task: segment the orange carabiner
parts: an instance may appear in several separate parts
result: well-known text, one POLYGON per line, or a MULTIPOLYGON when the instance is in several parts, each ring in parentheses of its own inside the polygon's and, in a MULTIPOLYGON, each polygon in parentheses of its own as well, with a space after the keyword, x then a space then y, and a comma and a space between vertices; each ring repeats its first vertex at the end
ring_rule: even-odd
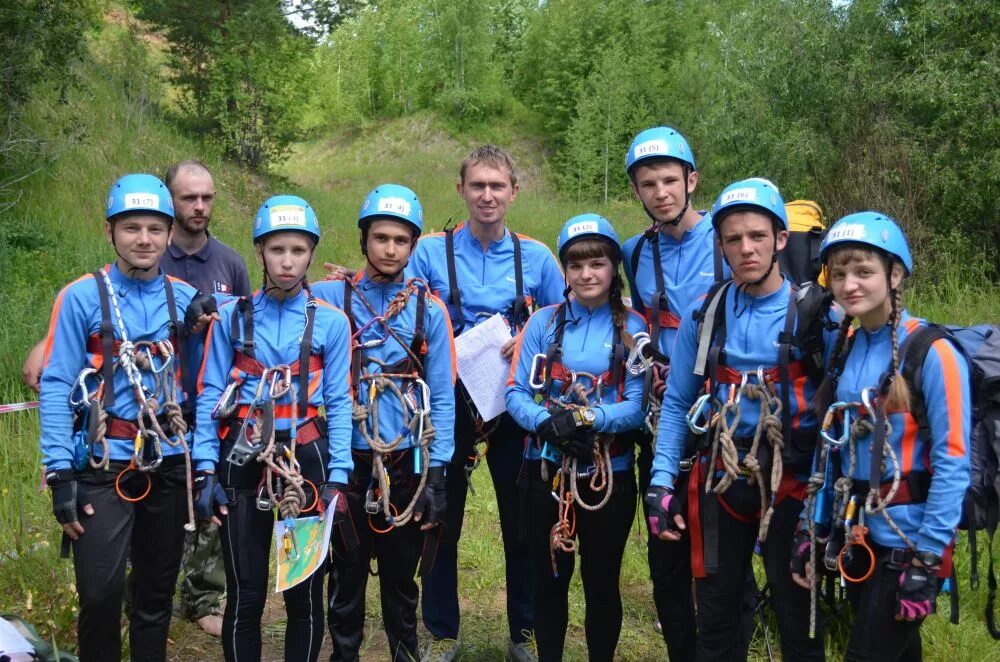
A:
POLYGON ((137 497, 132 497, 125 495, 121 488, 120 482, 125 475, 130 472, 139 472, 133 459, 127 467, 118 474, 115 480, 115 489, 118 496, 125 501, 131 503, 139 502, 148 496, 151 490, 151 480, 148 473, 141 473, 147 480, 146 489, 137 497))
MULTIPOLYGON (((372 515, 369 515, 368 520, 369 526, 372 531, 378 534, 384 534, 388 533, 394 529, 394 525, 390 523, 385 529, 380 529, 376 528, 372 521, 372 515)), ((390 508, 394 517, 398 516, 398 511, 395 505, 390 502, 390 508)))
POLYGON ((876 561, 874 552, 867 542, 865 537, 868 532, 868 528, 861 525, 854 525, 851 530, 851 538, 859 542, 846 542, 838 554, 837 561, 837 566, 843 578, 847 581, 855 584, 864 582, 870 578, 874 572, 876 565, 876 561), (865 574, 859 578, 850 576, 844 569, 843 558, 846 551, 853 546, 860 546, 867 552, 869 559, 869 568, 865 574))

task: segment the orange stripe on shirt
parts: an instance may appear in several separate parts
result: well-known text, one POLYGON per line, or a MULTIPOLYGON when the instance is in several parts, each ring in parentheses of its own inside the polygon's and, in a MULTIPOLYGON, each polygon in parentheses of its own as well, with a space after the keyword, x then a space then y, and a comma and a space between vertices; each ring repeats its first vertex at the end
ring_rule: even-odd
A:
POLYGON ((441 310, 443 315, 443 324, 447 331, 448 337, 448 345, 450 350, 452 367, 452 384, 455 384, 457 380, 457 357, 455 347, 452 323, 446 306, 440 298, 436 295, 431 295, 428 299, 441 310))
POLYGON ((932 346, 937 352, 940 361, 945 390, 944 404, 947 408, 948 414, 948 430, 947 447, 949 456, 958 457, 964 457, 966 452, 965 444, 964 423, 962 413, 962 388, 961 377, 954 349, 948 341, 943 339, 934 342, 932 346))
POLYGON ((794 392, 796 404, 796 414, 793 420, 793 429, 799 429, 801 416, 804 414, 807 408, 805 394, 805 386, 807 377, 804 375, 798 379, 794 380, 794 392))
MULTIPOLYGON (((64 297, 67 291, 76 284, 87 279, 93 279, 93 274, 87 274, 66 285, 60 292, 55 300, 50 318, 49 329, 45 339, 43 355, 43 368, 48 366, 53 346, 56 326, 61 310, 64 297)), ((100 365, 94 367, 100 369, 100 365)))
POLYGON ((905 426, 901 443, 902 459, 902 466, 901 470, 904 476, 912 471, 914 459, 914 451, 916 440, 919 430, 919 425, 910 412, 903 412, 905 426))

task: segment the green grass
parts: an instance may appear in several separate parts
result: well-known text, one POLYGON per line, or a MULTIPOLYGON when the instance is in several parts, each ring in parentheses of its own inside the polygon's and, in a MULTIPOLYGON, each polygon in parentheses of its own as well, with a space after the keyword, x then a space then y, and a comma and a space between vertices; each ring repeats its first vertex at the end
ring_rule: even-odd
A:
MULTIPOLYGON (((281 192, 301 193, 317 209, 324 234, 318 258, 358 267, 356 213, 365 194, 377 184, 392 181, 411 186, 423 200, 429 230, 442 228, 448 218, 463 219, 465 209, 454 188, 460 159, 475 145, 493 139, 509 147, 522 166, 522 190, 510 213, 510 225, 553 246, 559 227, 571 215, 594 210, 612 219, 623 238, 645 227, 646 217, 634 202, 584 206, 558 195, 546 182, 546 153, 520 123, 509 121, 473 133, 449 130, 436 116, 424 114, 385 122, 302 143, 272 179, 249 175, 221 159, 215 149, 177 131, 151 109, 141 107, 125 96, 111 46, 100 40, 93 45, 99 59, 82 67, 83 87, 70 92, 64 104, 45 98, 30 109, 29 124, 40 136, 51 140, 48 166, 23 182, 20 204, 0 219, 0 310, 0 403, 34 398, 20 383, 20 364, 28 348, 45 332, 48 312, 60 286, 113 257, 102 235, 104 197, 109 184, 124 172, 137 171, 160 173, 174 160, 199 156, 214 172, 219 193, 212 231, 252 260, 250 230, 253 212, 268 195, 281 192)), ((40 462, 36 413, 0 414, 0 566, 0 612, 19 613, 37 625, 43 637, 73 643, 76 605, 71 564, 57 559, 59 530, 51 515, 48 495, 39 492, 40 462)), ((479 495, 470 497, 460 555, 465 659, 502 659, 504 640, 503 564, 496 506, 486 470, 475 476, 479 495)), ((973 248, 941 245, 933 276, 916 280, 909 295, 913 311, 936 320, 973 321, 1000 320, 1000 290, 990 283, 973 248)), ((664 659, 666 649, 652 627, 655 619, 645 557, 644 529, 638 521, 631 533, 622 572, 625 618, 619 653, 626 660, 664 659)), ((986 660, 1000 657, 1000 644, 989 640, 981 621, 985 590, 968 590, 968 556, 963 536, 958 555, 963 614, 962 626, 950 627, 944 614, 931 618, 922 629, 927 660, 946 659, 961 650, 961 659, 986 660)), ((181 622, 174 625, 176 659, 215 659, 219 651, 181 622)), ((582 594, 578 576, 572 583, 567 659, 584 659, 582 594)), ((368 606, 371 651, 385 652, 378 647, 379 614, 372 581, 368 606)), ((763 653, 763 643, 756 640, 753 650, 758 660, 763 653)))

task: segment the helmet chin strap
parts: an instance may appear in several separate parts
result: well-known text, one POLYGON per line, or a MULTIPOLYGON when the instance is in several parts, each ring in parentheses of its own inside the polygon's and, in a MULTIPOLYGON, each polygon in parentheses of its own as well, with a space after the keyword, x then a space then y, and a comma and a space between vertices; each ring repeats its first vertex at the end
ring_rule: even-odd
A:
MULTIPOLYGON (((264 292, 277 289, 282 291, 287 295, 300 286, 304 286, 306 279, 306 274, 304 273, 300 279, 294 284, 287 288, 279 286, 272 278, 269 272, 266 259, 262 259, 264 276, 264 292), (269 282, 271 286, 267 286, 269 282)), ((311 250, 310 259, 310 265, 315 248, 315 244, 311 250)))
POLYGON ((652 222, 652 225, 647 229, 647 233, 654 234, 660 231, 660 228, 664 225, 673 227, 677 227, 684 216, 690 207, 690 193, 687 187, 687 180, 690 173, 687 165, 683 165, 683 169, 685 181, 684 185, 685 197, 684 205, 676 217, 668 221, 661 221, 657 219, 643 201, 642 204, 643 209, 652 222))
POLYGON ((133 278, 135 273, 138 272, 148 273, 153 269, 159 267, 158 262, 148 267, 143 268, 135 264, 129 260, 121 253, 117 247, 114 231, 114 227, 112 224, 111 238, 111 242, 117 256, 128 266, 127 275, 131 278, 133 278))

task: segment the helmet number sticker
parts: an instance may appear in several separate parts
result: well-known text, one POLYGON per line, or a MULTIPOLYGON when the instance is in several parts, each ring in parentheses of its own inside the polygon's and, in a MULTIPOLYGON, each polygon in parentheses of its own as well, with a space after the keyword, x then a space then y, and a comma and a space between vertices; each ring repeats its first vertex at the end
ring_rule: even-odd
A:
POLYGON ((130 193, 124 195, 123 203, 124 209, 160 209, 160 199, 157 194, 149 193, 130 193))
POLYGON ((407 200, 397 197, 384 197, 378 199, 377 213, 389 213, 409 217, 411 213, 411 205, 407 200))
POLYGON ((582 233, 599 233, 598 223, 594 221, 582 221, 584 222, 579 222, 572 225, 567 228, 567 233, 568 237, 573 237, 582 233))
POLYGON ((728 204, 742 202, 757 202, 757 189, 750 187, 734 189, 725 193, 722 197, 720 202, 720 206, 724 206, 728 204))
POLYGON ((847 240, 862 240, 866 238, 866 233, 865 226, 861 224, 849 223, 833 227, 829 232, 827 242, 847 240))
POLYGON ((297 205, 275 205, 270 210, 270 220, 272 228, 283 227, 306 227, 306 217, 305 208, 297 205))
POLYGON ((651 155, 665 154, 669 154, 669 147, 666 141, 661 139, 657 139, 644 142, 636 146, 634 150, 634 158, 638 158, 651 155))

